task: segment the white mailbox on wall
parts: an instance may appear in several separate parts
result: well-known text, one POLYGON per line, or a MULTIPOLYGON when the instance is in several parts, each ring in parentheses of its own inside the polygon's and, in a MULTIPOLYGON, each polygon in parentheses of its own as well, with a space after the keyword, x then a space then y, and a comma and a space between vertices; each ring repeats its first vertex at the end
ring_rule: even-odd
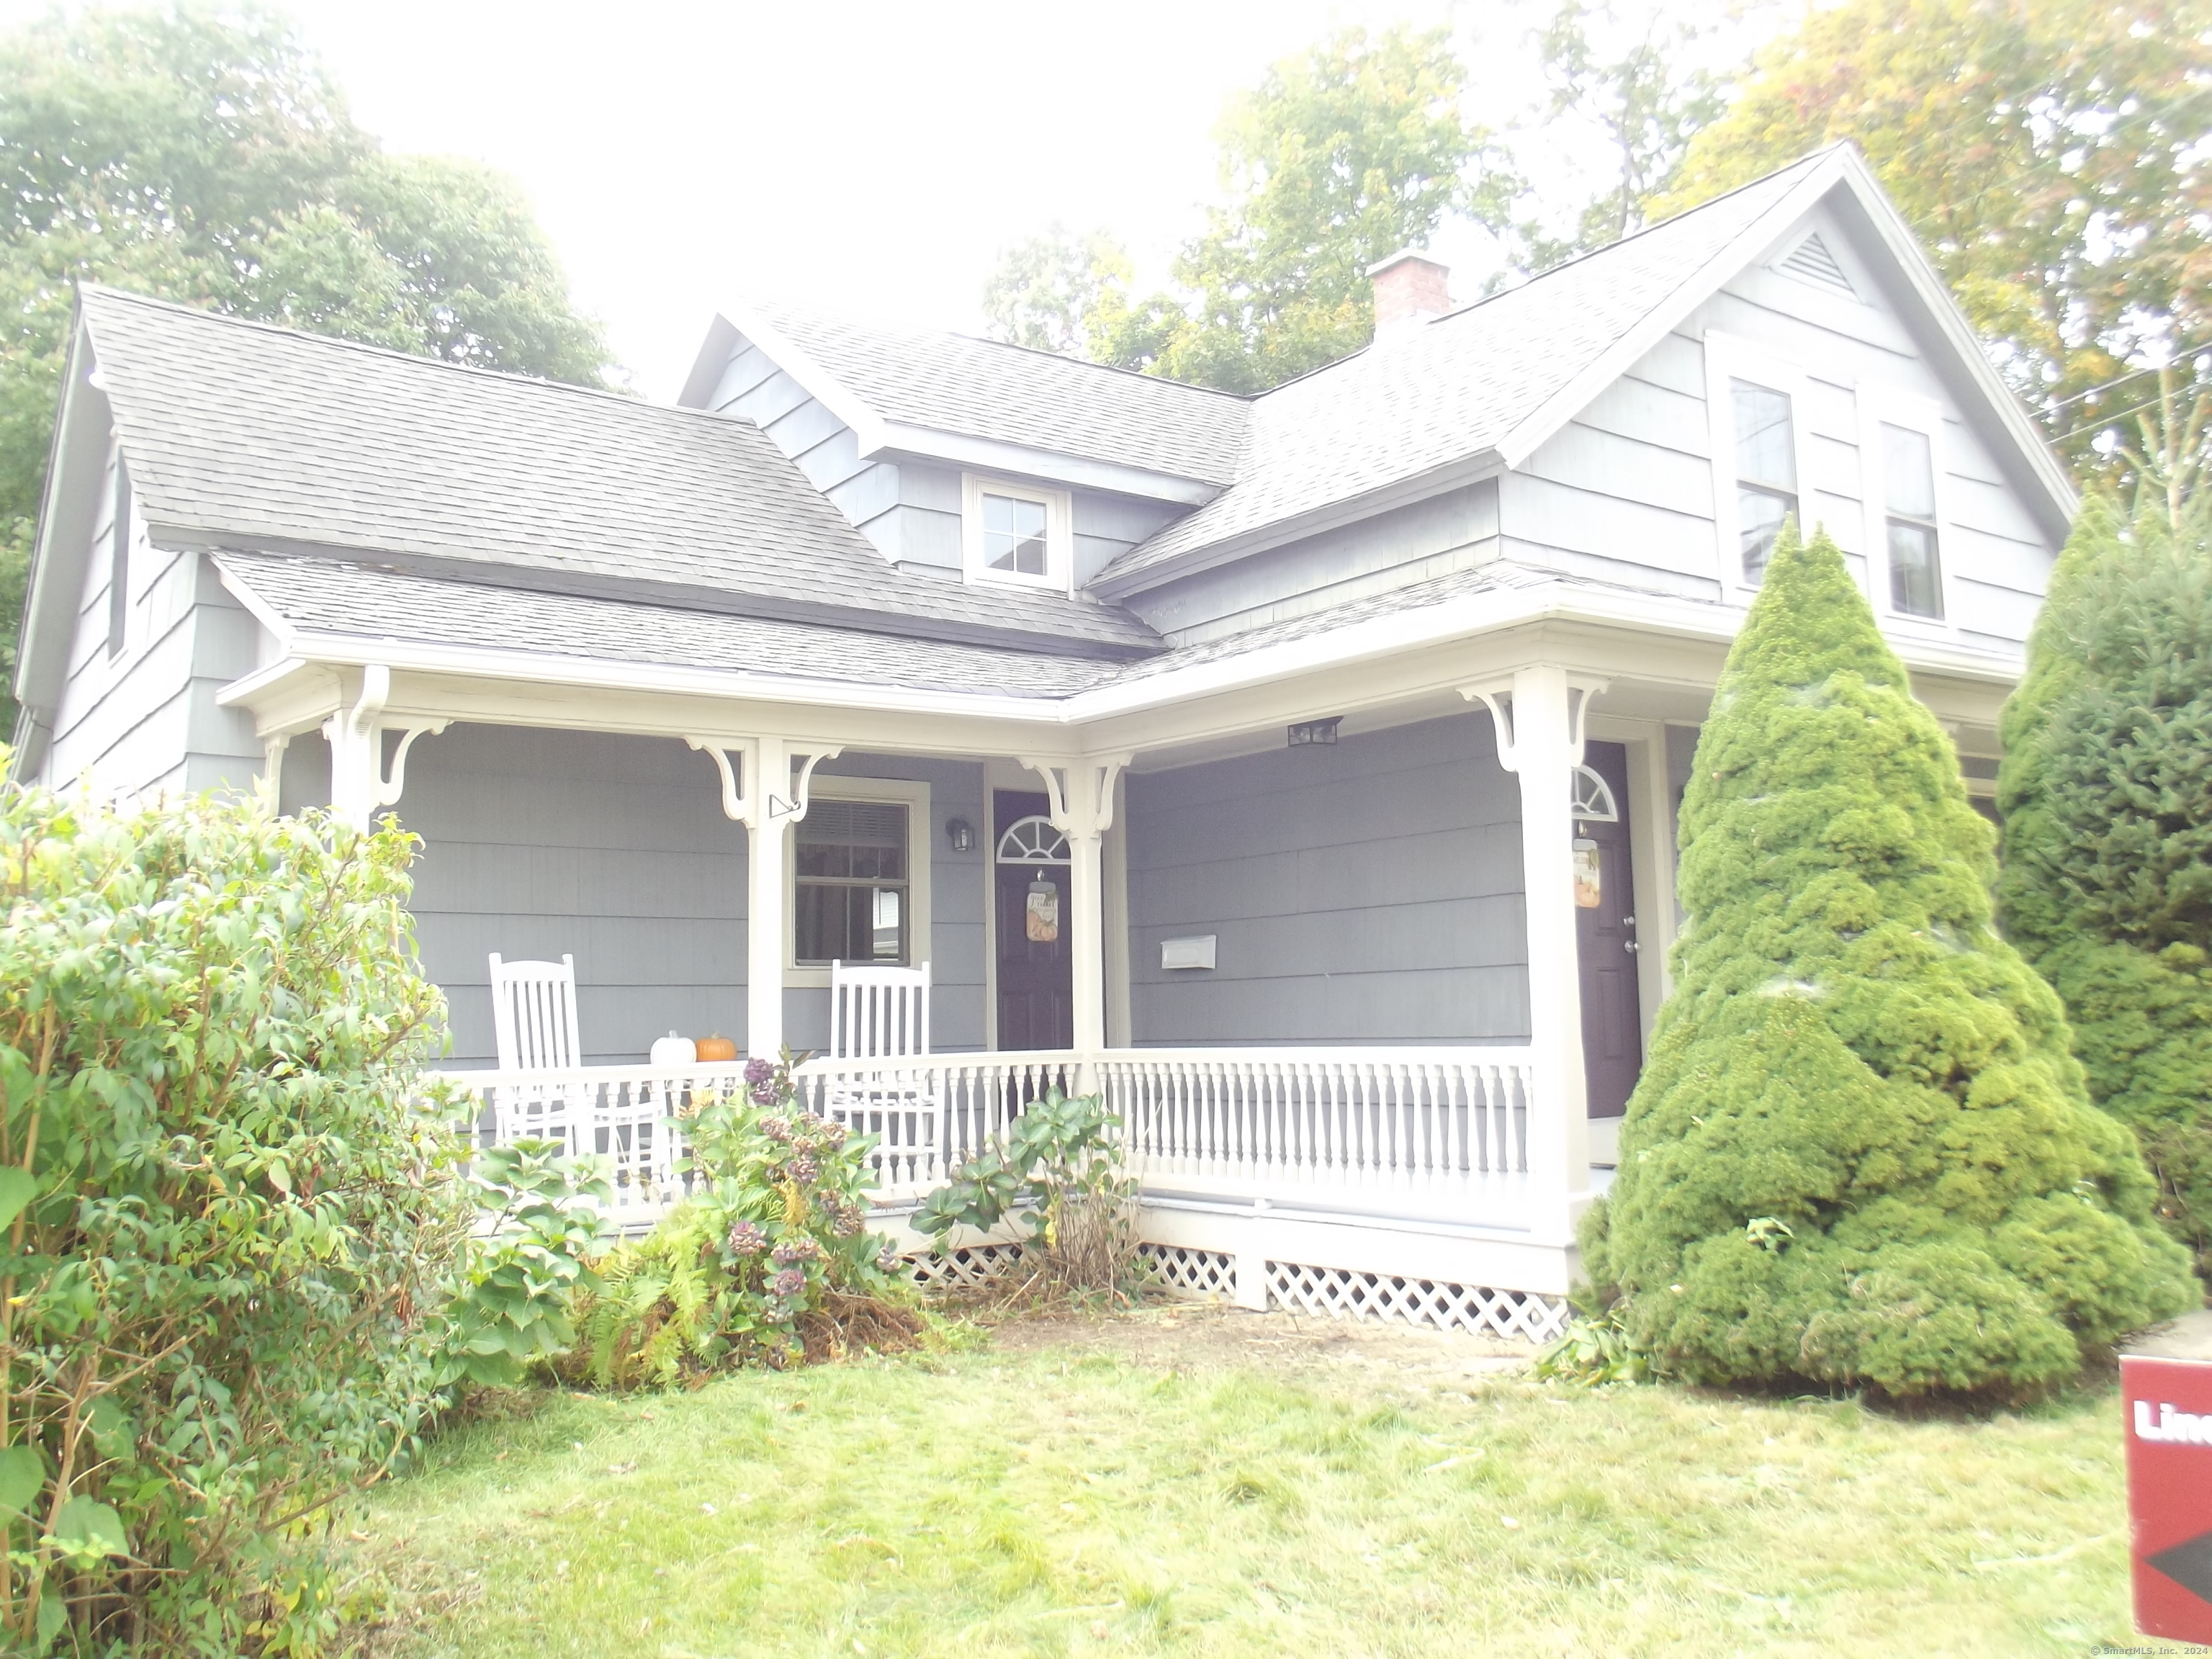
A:
POLYGON ((1207 935, 1163 939, 1161 946, 1161 966, 1163 969, 1212 969, 1216 964, 1216 935, 1207 935))

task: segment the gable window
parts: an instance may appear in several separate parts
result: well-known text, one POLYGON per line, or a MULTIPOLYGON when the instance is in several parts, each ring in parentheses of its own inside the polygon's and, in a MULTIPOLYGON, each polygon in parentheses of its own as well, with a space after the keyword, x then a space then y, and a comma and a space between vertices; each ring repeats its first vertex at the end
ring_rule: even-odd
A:
POLYGON ((1943 614, 1936 506, 1931 443, 1927 433, 1884 422, 1881 423, 1882 479, 1892 604, 1896 610, 1907 614, 1940 619, 1943 614))
POLYGON ((969 475, 963 481, 963 566, 971 580, 1067 589, 1072 547, 1070 500, 1066 492, 969 475))
POLYGON ((799 967, 820 967, 838 960, 860 964, 904 965, 910 962, 912 872, 908 861, 909 808, 906 803, 817 798, 794 830, 793 961, 799 967))
POLYGON ((1735 437, 1739 549, 1742 580, 1755 586, 1761 579, 1784 520, 1798 513, 1799 501, 1792 403, 1788 393, 1743 380, 1731 379, 1729 387, 1735 437))

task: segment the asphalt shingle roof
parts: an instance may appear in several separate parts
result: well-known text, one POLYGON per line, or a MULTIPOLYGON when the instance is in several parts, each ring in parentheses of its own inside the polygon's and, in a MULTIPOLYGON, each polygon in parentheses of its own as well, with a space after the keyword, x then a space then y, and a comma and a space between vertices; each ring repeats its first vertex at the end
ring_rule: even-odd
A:
POLYGON ((1050 651, 1127 653, 1159 648, 1158 636, 1127 612, 1088 599, 936 580, 894 568, 750 422, 540 381, 463 368, 88 286, 82 308, 133 479, 149 520, 221 544, 297 544, 489 567, 527 585, 592 592, 625 585, 672 603, 781 616, 842 613, 886 632, 987 639, 999 632, 1050 651))
POLYGON ((1005 344, 945 333, 902 331, 830 319, 786 305, 757 306, 765 320, 885 419, 1223 485, 1236 479, 1251 404, 1247 398, 1005 344))
POLYGON ((1454 599, 1553 583, 1589 588, 1605 585, 1502 560, 1127 663, 893 636, 854 629, 696 611, 635 601, 535 592, 428 576, 327 558, 229 550, 215 556, 228 576, 295 629, 343 636, 530 652, 599 660, 762 673, 823 681, 1054 701, 1097 687, 1141 680, 1183 667, 1221 661, 1454 599))
POLYGON ((441 579, 332 559, 227 550, 215 556, 223 570, 283 620, 298 629, 347 636, 522 651, 647 665, 708 668, 828 681, 1047 699, 1085 688, 1115 666, 1094 659, 899 636, 864 630, 441 579))
POLYGON ((1108 582, 1408 480, 1490 448, 1603 354, 1778 202, 1824 158, 1818 154, 1706 204, 1485 300, 1260 396, 1252 405, 1250 430, 1237 480, 1227 491, 1118 557, 1100 575, 1108 582))

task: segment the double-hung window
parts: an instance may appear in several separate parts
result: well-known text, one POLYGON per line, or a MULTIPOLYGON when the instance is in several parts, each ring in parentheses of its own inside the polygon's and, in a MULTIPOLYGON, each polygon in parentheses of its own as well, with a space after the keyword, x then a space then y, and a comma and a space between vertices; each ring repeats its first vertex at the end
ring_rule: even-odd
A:
POLYGON ((1063 491, 969 475, 963 480, 963 564, 969 580, 1066 589, 1069 586, 1073 544, 1070 497, 1063 491))
POLYGON ((793 959, 799 967, 821 967, 838 960, 861 964, 903 965, 910 963, 912 872, 909 867, 909 806, 907 803, 817 798, 794 830, 793 959))
POLYGON ((1940 620, 1943 614, 1938 525, 1932 447, 1929 433, 1882 421, 1880 424, 1881 482, 1892 605, 1898 612, 1940 620))
POLYGON ((1754 586, 1760 581, 1784 520, 1800 513, 1792 400, 1787 392, 1742 379, 1731 378, 1729 386, 1735 444, 1738 544, 1742 580, 1754 586))

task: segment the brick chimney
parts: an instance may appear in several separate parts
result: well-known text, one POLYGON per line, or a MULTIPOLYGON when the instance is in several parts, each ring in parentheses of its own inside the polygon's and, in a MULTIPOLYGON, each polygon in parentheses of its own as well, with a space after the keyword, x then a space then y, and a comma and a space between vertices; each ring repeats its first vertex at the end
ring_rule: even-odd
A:
POLYGON ((1448 287, 1449 268, 1416 249, 1405 248, 1369 268, 1374 288, 1375 337, 1378 343, 1402 336, 1424 320, 1447 313, 1451 308, 1448 287))

